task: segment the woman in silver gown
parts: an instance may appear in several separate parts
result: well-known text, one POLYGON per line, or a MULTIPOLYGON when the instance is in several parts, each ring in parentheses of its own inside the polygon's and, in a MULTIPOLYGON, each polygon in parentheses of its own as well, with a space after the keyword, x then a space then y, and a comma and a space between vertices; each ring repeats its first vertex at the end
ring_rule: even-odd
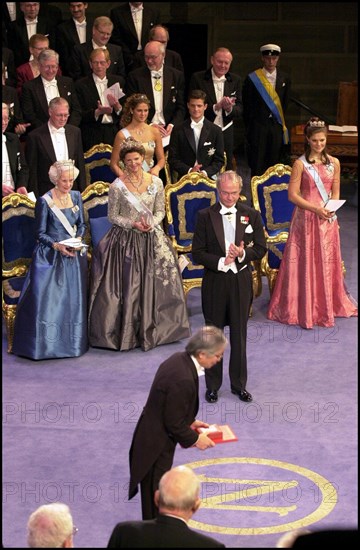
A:
POLYGON ((125 167, 123 179, 117 178, 111 185, 109 190, 108 217, 113 226, 104 236, 94 251, 91 268, 89 310, 89 340, 91 346, 123 351, 139 347, 145 352, 158 345, 167 344, 188 337, 190 333, 187 309, 177 257, 171 244, 162 227, 162 221, 165 215, 164 191, 162 181, 156 176, 144 171, 142 165, 145 154, 143 145, 129 137, 120 147, 120 158, 125 167))

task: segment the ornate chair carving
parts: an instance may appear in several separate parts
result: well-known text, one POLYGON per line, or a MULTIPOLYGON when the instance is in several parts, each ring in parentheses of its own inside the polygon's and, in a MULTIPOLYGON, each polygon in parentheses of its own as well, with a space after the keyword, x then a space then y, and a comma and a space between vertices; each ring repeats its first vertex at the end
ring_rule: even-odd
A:
POLYGON ((188 263, 182 272, 183 285, 186 296, 191 288, 201 287, 203 272, 203 266, 195 264, 192 259, 191 249, 196 217, 198 211, 215 203, 217 199, 216 190, 216 182, 198 173, 185 174, 177 183, 167 184, 165 187, 166 230, 179 257, 180 262, 185 259, 188 263))
POLYGON ((11 354, 17 304, 32 257, 33 250, 36 244, 35 235, 35 203, 25 195, 14 193, 2 198, 2 290, 2 309, 7 335, 8 344, 7 351, 11 354))
POLYGON ((291 172, 291 166, 281 164, 277 164, 268 168, 265 173, 260 176, 254 176, 251 180, 251 193, 254 208, 260 212, 263 220, 266 235, 268 250, 266 254, 261 261, 261 273, 267 276, 270 294, 272 293, 288 236, 289 228, 294 206, 288 199, 288 188, 291 172))
POLYGON ((84 209, 84 215, 87 226, 87 229, 84 238, 85 242, 89 245, 89 259, 91 259, 91 253, 101 239, 112 225, 108 220, 107 216, 108 206, 108 201, 109 183, 102 181, 97 181, 86 187, 86 188, 82 193, 82 197, 84 209))
POLYGON ((112 146, 108 144, 100 143, 90 148, 89 150, 84 153, 86 184, 89 185, 95 182, 100 181, 111 183, 113 182, 116 176, 112 171, 110 167, 110 162, 112 150, 112 146))

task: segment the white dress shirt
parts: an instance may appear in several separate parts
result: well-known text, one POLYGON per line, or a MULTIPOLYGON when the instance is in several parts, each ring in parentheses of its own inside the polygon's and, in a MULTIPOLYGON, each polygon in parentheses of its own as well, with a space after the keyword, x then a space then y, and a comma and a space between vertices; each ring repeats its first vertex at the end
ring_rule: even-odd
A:
MULTIPOLYGON (((100 100, 102 105, 109 106, 109 103, 105 93, 108 87, 108 80, 107 78, 101 79, 94 74, 93 73, 93 78, 99 94, 100 100)), ((112 115, 104 114, 103 113, 101 123, 104 124, 112 123, 113 121, 112 115)))
POLYGON ((86 41, 86 27, 87 23, 85 18, 84 21, 80 23, 77 20, 73 19, 73 20, 75 24, 77 33, 79 38, 80 44, 85 43, 86 41))
POLYGON ((48 103, 54 98, 60 96, 59 89, 58 91, 57 81, 55 78, 50 81, 47 80, 42 77, 41 77, 45 92, 48 103))
POLYGON ((57 129, 48 121, 48 125, 57 161, 63 160, 67 160, 69 157, 68 149, 65 131, 64 127, 57 129))
POLYGON ((163 90, 164 86, 163 81, 163 66, 159 71, 152 70, 150 71, 154 98, 155 109, 155 113, 153 118, 151 122, 155 124, 165 125, 165 120, 163 112, 163 90), (161 84, 161 91, 155 90, 155 85, 158 80, 161 84))
POLYGON ((131 5, 131 12, 136 32, 138 40, 138 43, 137 50, 141 50, 142 49, 141 42, 142 26, 143 16, 143 7, 142 5, 134 9, 131 5))
MULTIPOLYGON (((215 91, 217 103, 221 101, 224 96, 224 84, 226 80, 225 74, 219 78, 215 74, 212 68, 211 70, 213 83, 215 91)), ((214 104, 213 109, 216 116, 214 120, 215 124, 222 128, 223 126, 222 109, 216 110, 214 104)))

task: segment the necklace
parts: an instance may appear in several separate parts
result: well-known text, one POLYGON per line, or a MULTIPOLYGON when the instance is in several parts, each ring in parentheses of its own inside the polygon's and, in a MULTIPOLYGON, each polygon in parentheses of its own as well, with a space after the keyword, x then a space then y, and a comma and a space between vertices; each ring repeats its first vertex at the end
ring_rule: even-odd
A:
POLYGON ((139 136, 143 135, 145 130, 140 130, 134 129, 135 134, 139 135, 139 136))
POLYGON ((135 181, 137 182, 132 181, 130 173, 127 170, 127 178, 130 184, 138 191, 141 186, 143 182, 143 177, 144 173, 142 169, 141 171, 141 176, 140 181, 135 181))
POLYGON ((56 191, 56 197, 59 201, 62 206, 65 207, 66 207, 68 202, 69 196, 68 192, 65 196, 65 198, 61 198, 60 195, 59 197, 56 191))

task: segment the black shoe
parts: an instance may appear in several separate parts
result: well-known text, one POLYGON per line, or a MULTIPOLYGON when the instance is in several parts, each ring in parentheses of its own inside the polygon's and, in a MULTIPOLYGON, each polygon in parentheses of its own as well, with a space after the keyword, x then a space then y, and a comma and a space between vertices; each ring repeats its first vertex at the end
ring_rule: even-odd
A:
POLYGON ((210 403, 214 403, 218 401, 218 395, 217 390, 211 390, 213 391, 207 390, 206 389, 205 397, 206 401, 210 403))
POLYGON ((244 390, 231 390, 232 393, 238 395, 239 399, 246 402, 250 402, 253 400, 252 396, 248 391, 244 390))

